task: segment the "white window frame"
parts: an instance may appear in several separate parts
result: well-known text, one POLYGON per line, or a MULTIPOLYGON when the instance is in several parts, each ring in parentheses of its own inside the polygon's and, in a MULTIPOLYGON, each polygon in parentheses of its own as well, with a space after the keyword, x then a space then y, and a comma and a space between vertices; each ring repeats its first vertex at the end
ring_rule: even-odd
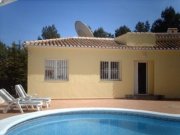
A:
POLYGON ((47 59, 49 60, 45 60, 45 67, 44 65, 45 70, 44 74, 44 78, 46 81, 53 80, 60 80, 64 81, 68 80, 68 75, 69 77, 68 70, 68 61, 66 60, 51 60, 47 59), (47 73, 48 71, 49 73, 47 73), (47 75, 49 74, 49 76, 47 75))
POLYGON ((120 81, 120 62, 116 61, 100 61, 100 80, 105 80, 116 81, 120 81), (118 64, 118 71, 114 71, 118 73, 116 75, 112 77, 112 71, 113 73, 112 69, 111 65, 113 65, 110 63, 114 63, 118 64), (108 63, 107 76, 106 74, 102 75, 102 69, 101 64, 105 63, 103 64, 108 63))

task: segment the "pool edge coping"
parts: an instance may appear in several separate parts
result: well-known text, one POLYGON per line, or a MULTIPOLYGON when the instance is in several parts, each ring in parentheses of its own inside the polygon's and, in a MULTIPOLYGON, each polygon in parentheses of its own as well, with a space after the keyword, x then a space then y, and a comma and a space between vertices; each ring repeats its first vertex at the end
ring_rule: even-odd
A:
POLYGON ((24 121, 35 118, 49 115, 61 113, 73 112, 86 111, 118 111, 136 114, 144 115, 148 115, 154 117, 161 117, 169 119, 175 119, 180 120, 180 114, 173 114, 150 111, 140 110, 133 109, 115 108, 68 108, 66 109, 57 109, 41 111, 29 113, 19 115, 6 118, 2 120, 0 120, 0 135, 5 135, 8 130, 12 127, 24 121))

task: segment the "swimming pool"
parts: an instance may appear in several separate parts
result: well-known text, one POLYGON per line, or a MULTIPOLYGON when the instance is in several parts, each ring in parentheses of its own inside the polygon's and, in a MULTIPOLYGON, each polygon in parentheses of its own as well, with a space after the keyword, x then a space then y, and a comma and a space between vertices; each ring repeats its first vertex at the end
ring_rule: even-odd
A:
MULTIPOLYGON (((145 111, 141 111, 124 109, 118 109, 96 108, 86 108, 82 109, 66 109, 46 111, 24 114, 22 118, 18 118, 21 116, 15 116, 12 121, 11 126, 4 126, 4 133, 6 135, 84 135, 82 134, 89 135, 121 135, 119 134, 126 135, 176 135, 180 134, 180 115, 172 115, 145 111), (16 119, 17 122, 13 121, 16 119)), ((4 120, 6 124, 10 123, 10 118, 6 120, 4 120)), ((3 127, 0 125, 1 130, 3 127)), ((2 134, 0 130, 0 134, 3 135, 2 134)), ((0 124, 2 123, 1 120, 0 124)))

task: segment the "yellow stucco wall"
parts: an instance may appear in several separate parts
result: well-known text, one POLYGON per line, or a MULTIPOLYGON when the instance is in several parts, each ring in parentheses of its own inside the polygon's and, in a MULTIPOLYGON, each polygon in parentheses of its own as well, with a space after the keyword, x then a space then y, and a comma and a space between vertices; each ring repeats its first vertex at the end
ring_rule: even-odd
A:
POLYGON ((156 59, 154 68, 154 72, 155 76, 154 85, 155 94, 161 94, 161 93, 167 97, 172 98, 180 98, 180 52, 178 51, 174 52, 174 51, 165 52, 161 51, 158 51, 156 55, 156 59))
POLYGON ((105 49, 79 48, 37 47, 32 47, 28 46, 28 91, 31 95, 36 93, 42 96, 49 96, 56 99, 65 99, 88 98, 121 98, 128 94, 135 94, 135 62, 142 61, 147 62, 148 68, 148 94, 159 94, 164 95, 171 98, 180 98, 180 51, 148 51, 126 50, 105 49), (68 60, 69 81, 48 81, 44 80, 44 64, 46 59, 54 59, 59 60, 64 59, 68 60), (100 61, 120 61, 120 71, 121 81, 104 81, 100 80, 100 61))

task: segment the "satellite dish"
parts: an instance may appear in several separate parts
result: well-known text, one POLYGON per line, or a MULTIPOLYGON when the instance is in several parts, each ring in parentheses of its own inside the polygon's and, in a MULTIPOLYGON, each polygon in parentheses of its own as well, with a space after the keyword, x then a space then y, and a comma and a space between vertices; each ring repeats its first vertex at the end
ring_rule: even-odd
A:
POLYGON ((94 36, 90 29, 84 24, 80 21, 76 21, 75 24, 75 28, 77 33, 79 37, 94 37, 94 36))
POLYGON ((17 1, 15 0, 0 0, 0 6, 3 6, 11 3, 17 1))

